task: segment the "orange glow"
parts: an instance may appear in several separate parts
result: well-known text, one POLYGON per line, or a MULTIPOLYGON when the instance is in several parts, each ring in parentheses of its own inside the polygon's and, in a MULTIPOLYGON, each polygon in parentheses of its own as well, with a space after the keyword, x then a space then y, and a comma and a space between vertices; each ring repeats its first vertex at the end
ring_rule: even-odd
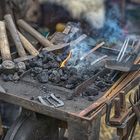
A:
POLYGON ((65 67, 66 64, 71 57, 72 53, 71 50, 70 52, 65 60, 62 62, 60 67, 63 68, 61 67, 65 67))

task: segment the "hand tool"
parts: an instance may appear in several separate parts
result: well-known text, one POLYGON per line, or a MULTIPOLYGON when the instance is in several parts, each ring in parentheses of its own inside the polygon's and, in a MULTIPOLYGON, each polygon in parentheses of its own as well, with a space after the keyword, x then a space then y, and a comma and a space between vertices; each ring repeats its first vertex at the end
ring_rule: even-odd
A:
POLYGON ((4 17, 6 24, 6 26, 10 33, 12 38, 13 38, 13 40, 15 44, 17 50, 20 57, 22 57, 26 56, 26 53, 21 42, 19 35, 13 20, 11 15, 9 14, 5 15, 4 17))
POLYGON ((29 33, 36 39, 45 47, 52 47, 53 45, 50 41, 38 32, 27 23, 23 20, 21 20, 21 19, 17 21, 17 23, 19 26, 20 27, 29 33))
POLYGON ((6 23, 7 27, 8 28, 15 43, 18 53, 20 57, 15 59, 14 60, 15 63, 17 63, 18 69, 22 69, 25 70, 26 68, 25 64, 22 62, 30 59, 32 59, 35 55, 36 57, 39 53, 26 38, 19 32, 17 30, 14 23, 12 18, 11 15, 6 15, 5 18, 6 23), (26 56, 28 55, 26 54, 24 48, 28 51, 30 55, 26 56), (23 47, 22 45, 23 43, 23 47))
POLYGON ((107 60, 105 64, 105 67, 113 70, 123 71, 126 72, 135 71, 139 69, 140 69, 140 65, 138 64, 133 64, 137 57, 139 53, 140 49, 140 42, 139 40, 135 47, 132 53, 130 54, 131 56, 129 60, 130 61, 124 62, 120 62, 119 58, 118 61, 114 60, 107 60))
POLYGON ((4 70, 4 72, 13 72, 13 69, 15 69, 15 65, 13 61, 12 63, 12 56, 11 58, 10 48, 7 36, 6 31, 5 23, 2 21, 0 21, 0 49, 3 63, 2 61, 2 63, 0 67, 0 68, 4 70))
POLYGON ((49 95, 46 95, 46 96, 38 96, 38 99, 44 105, 50 106, 49 104, 51 104, 51 107, 56 107, 57 108, 57 107, 61 107, 64 106, 64 102, 56 97, 56 96, 52 93, 49 94, 49 95), (47 103, 47 102, 49 102, 47 103), (48 104, 48 103, 50 103, 48 104))
POLYGON ((0 22, 0 48, 2 59, 2 64, 0 66, 0 71, 7 74, 7 73, 10 74, 8 73, 13 73, 18 70, 24 69, 26 68, 25 64, 21 63, 14 63, 12 60, 11 54, 10 51, 10 47, 9 45, 7 36, 6 31, 5 23, 1 21, 0 22))
POLYGON ((39 53, 40 52, 36 49, 35 48, 26 38, 22 33, 18 32, 19 36, 24 48, 28 51, 29 54, 33 56, 37 56, 39 53))

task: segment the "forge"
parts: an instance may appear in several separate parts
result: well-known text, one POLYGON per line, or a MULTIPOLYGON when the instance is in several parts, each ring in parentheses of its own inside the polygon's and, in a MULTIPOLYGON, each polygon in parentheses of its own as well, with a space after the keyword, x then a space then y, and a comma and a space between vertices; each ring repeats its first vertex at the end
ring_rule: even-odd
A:
MULTIPOLYGON (((1 54, 0 61, 0 99, 6 102, 8 102, 22 107, 26 109, 20 110, 20 117, 37 116, 40 120, 40 114, 56 118, 59 125, 56 129, 64 128, 69 130, 70 137, 77 137, 77 133, 72 131, 76 129, 80 132, 84 131, 82 140, 88 140, 96 138, 92 133, 92 129, 96 134, 99 129, 101 116, 107 112, 106 124, 114 127, 121 128, 125 120, 130 114, 134 116, 132 109, 125 107, 124 103, 126 100, 126 94, 139 83, 140 67, 140 59, 139 55, 140 49, 140 42, 139 37, 135 36, 127 35, 121 30, 118 40, 113 36, 111 41, 107 36, 102 36, 102 31, 99 31, 101 36, 97 37, 97 31, 94 32, 95 38, 92 36, 85 33, 79 23, 73 22, 68 22, 62 32, 56 32, 46 37, 39 32, 23 20, 21 19, 15 23, 11 15, 7 15, 3 18, 6 20, 0 22, 2 26, 0 26, 0 45, 2 46, 0 49, 1 54), (110 118, 110 112, 115 104, 115 109, 113 118, 110 118), (10 44, 9 35, 12 40, 13 46, 10 44), (118 106, 122 106, 118 110, 117 109, 118 106), (93 127, 98 126, 97 130, 93 127)), ((118 33, 113 24, 114 32, 118 33)), ((8 134, 6 138, 10 136, 14 134, 8 134)), ((140 96, 137 93, 136 96, 140 96)), ((15 130, 17 129, 13 126, 15 130)))

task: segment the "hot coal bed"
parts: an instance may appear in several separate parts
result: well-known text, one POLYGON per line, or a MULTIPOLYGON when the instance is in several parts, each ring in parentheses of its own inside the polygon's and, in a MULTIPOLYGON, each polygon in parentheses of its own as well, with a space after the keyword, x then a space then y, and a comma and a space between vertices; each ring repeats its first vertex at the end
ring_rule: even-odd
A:
MULTIPOLYGON (((104 43, 95 43, 95 40, 85 35, 85 37, 75 45, 71 45, 71 46, 67 48, 63 48, 60 52, 60 50, 48 52, 47 50, 43 50, 35 57, 25 62, 26 66, 26 70, 22 71, 16 71, 15 73, 9 74, 2 72, 1 76, 4 81, 12 81, 16 82, 26 75, 30 75, 30 78, 38 81, 43 84, 48 83, 48 84, 66 88, 67 89, 73 90, 75 92, 76 88, 82 84, 86 81, 87 81, 86 89, 81 92, 80 94, 81 96, 86 98, 90 101, 93 101, 95 97, 108 90, 119 77, 120 73, 112 70, 106 69, 104 66, 104 59, 109 59, 113 56, 115 58, 117 53, 118 55, 118 51, 104 47, 104 43), (93 47, 94 46, 99 46, 96 44, 101 44, 102 48, 98 48, 100 50, 92 53, 88 53, 93 47), (88 83, 88 79, 95 77, 92 83, 88 83)), ((75 40, 83 35, 78 24, 78 28, 73 25, 77 25, 76 23, 72 25, 68 23, 67 25, 73 27, 76 32, 72 32, 66 35, 67 34, 61 33, 56 33, 50 37, 50 41, 52 39, 54 44, 65 43, 75 40)), ((68 99, 72 99, 71 97, 68 99)))

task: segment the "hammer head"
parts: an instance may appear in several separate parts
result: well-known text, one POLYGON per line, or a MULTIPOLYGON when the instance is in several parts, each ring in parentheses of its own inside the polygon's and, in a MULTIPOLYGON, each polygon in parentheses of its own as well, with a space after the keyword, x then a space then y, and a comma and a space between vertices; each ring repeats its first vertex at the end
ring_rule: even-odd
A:
POLYGON ((2 72, 7 74, 8 73, 14 73, 16 68, 16 67, 15 63, 10 60, 6 60, 2 62, 4 63, 1 64, 1 68, 2 72))

